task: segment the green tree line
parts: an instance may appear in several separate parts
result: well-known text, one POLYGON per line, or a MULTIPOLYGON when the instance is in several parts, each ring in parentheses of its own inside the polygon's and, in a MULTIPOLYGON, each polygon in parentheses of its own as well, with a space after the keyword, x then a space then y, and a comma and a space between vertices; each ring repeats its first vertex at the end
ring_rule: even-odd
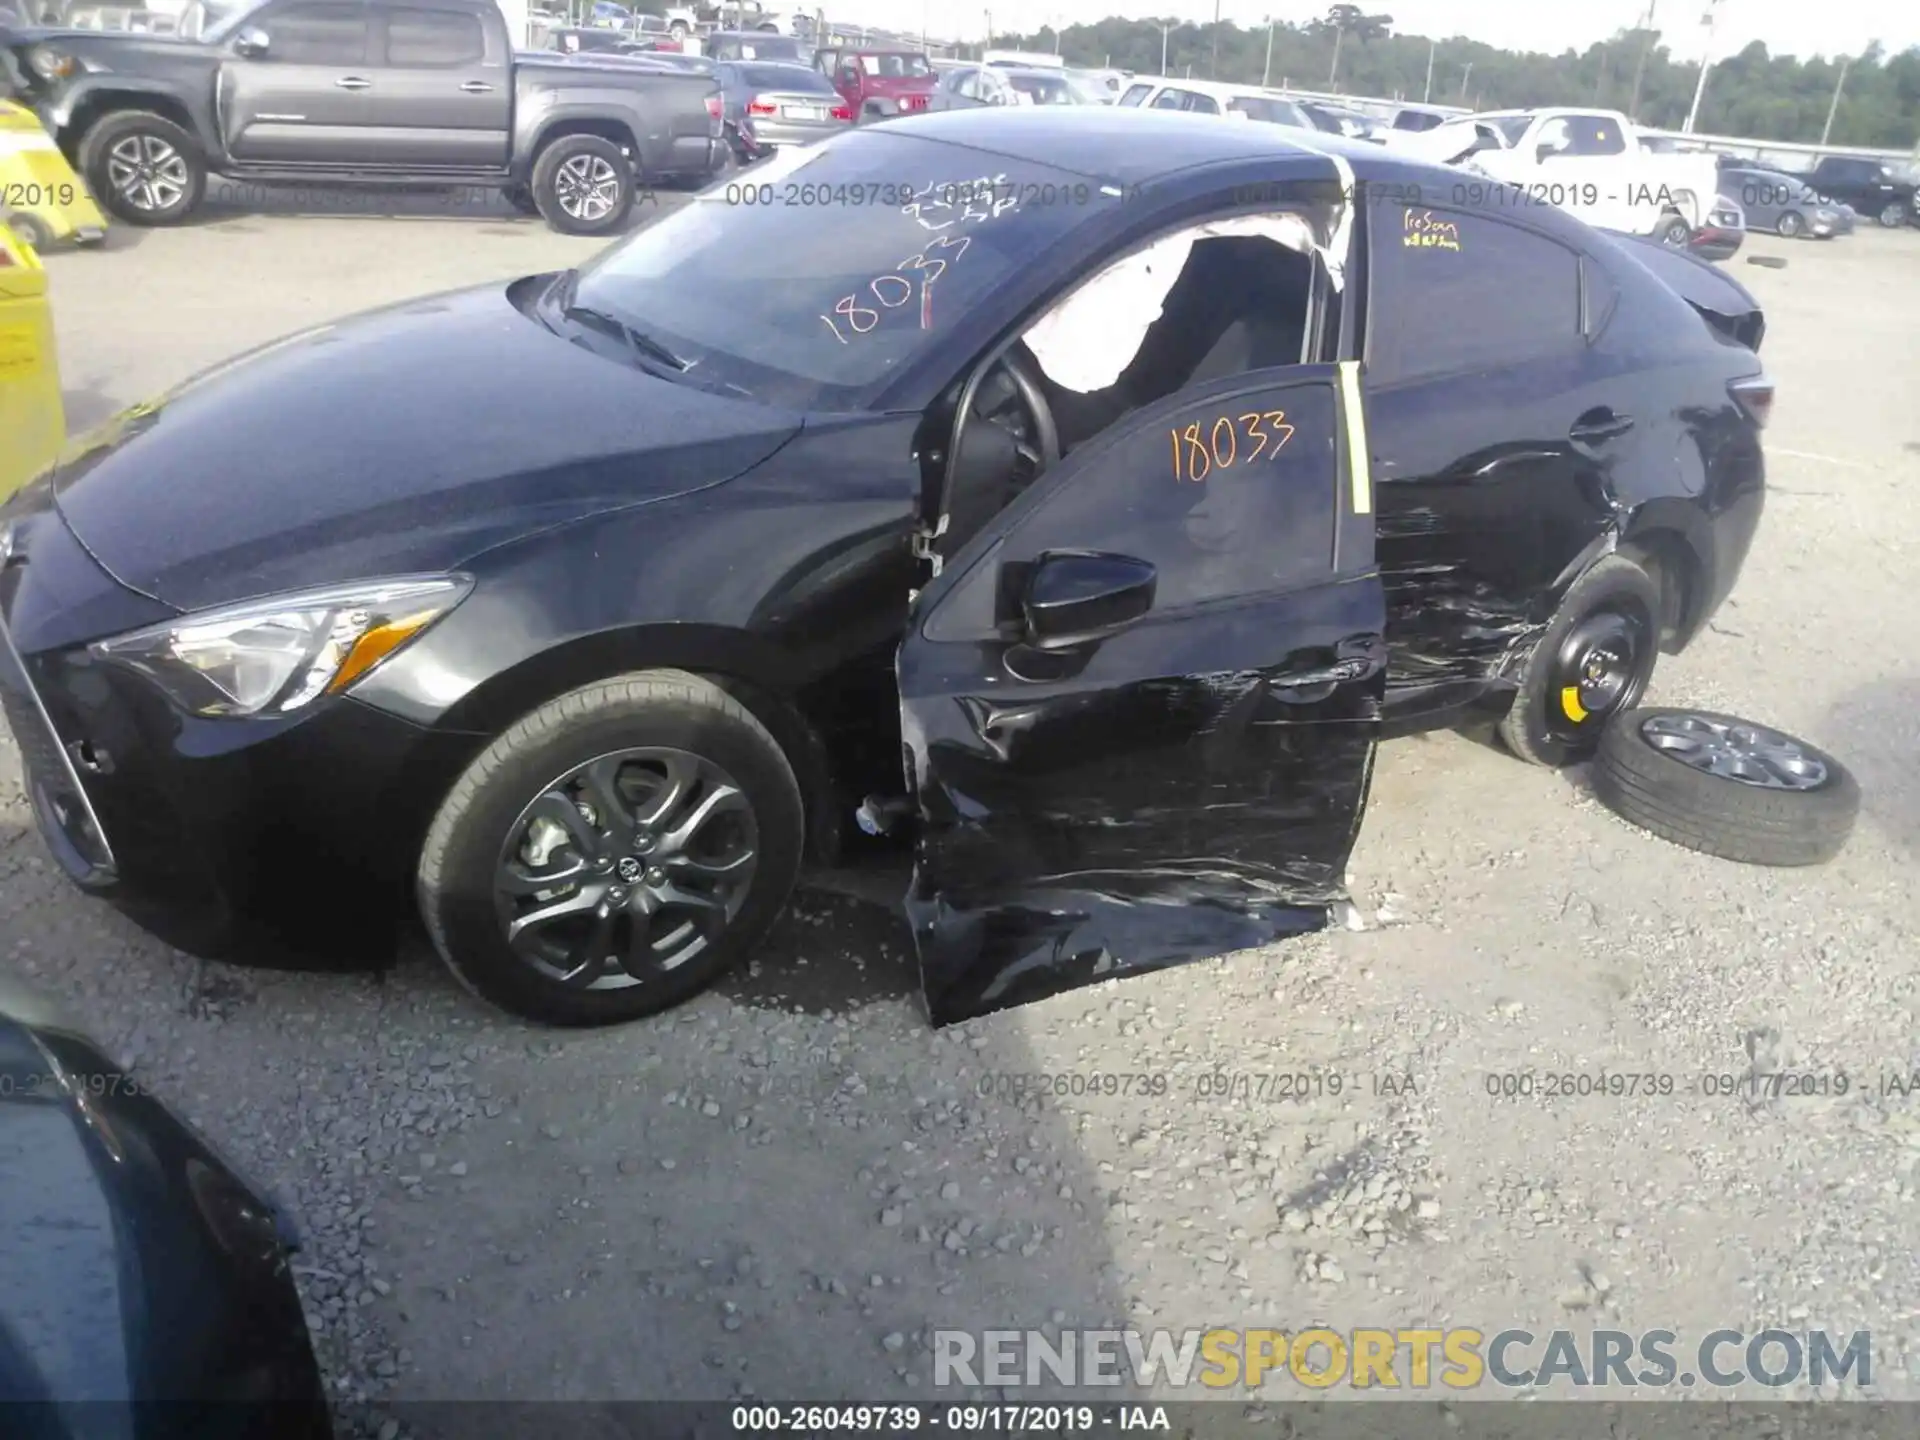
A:
MULTIPOLYGON (((1678 130, 1687 115, 1698 75, 1698 63, 1674 61, 1653 30, 1623 30, 1601 43, 1555 55, 1509 51, 1462 37, 1440 39, 1391 33, 1391 16, 1361 13, 1357 5, 1339 5, 1325 19, 1302 25, 1278 23, 1269 28, 1165 21, 1165 65, 1168 74, 1316 90, 1488 108, 1586 104, 1627 111, 1649 128, 1678 130)), ((1849 61, 1775 56, 1759 41, 1715 62, 1695 128, 1703 132, 1804 143, 1819 143, 1843 62, 1848 68, 1828 144, 1909 150, 1920 140, 1920 46, 1889 56, 1877 42, 1849 61)), ((1058 51, 1072 63, 1161 74, 1163 23, 1113 19, 1021 36, 995 35, 995 47, 1058 51)))

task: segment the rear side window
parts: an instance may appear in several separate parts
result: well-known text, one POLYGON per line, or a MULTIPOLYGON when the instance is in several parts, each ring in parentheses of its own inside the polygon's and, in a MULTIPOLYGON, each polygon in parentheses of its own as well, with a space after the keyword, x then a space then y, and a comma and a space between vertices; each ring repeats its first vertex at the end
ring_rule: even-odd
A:
POLYGON ((1369 216, 1373 234, 1367 357, 1372 378, 1381 385, 1425 376, 1491 370, 1581 346, 1581 269, 1577 253, 1546 237, 1486 215, 1440 208, 1382 205, 1369 216))
POLYGON ((387 31, 387 65, 398 67, 448 67, 472 64, 481 60, 485 52, 484 34, 479 19, 474 15, 450 11, 398 8, 385 11, 387 31))
POLYGON ((1140 107, 1152 89, 1151 85, 1143 84, 1136 84, 1131 86, 1122 94, 1117 102, 1119 106, 1140 107))
POLYGON ((290 64, 349 65, 368 62, 368 12, 359 5, 300 4, 273 13, 266 24, 273 59, 290 64))
POLYGON ((1617 121, 1606 115, 1578 114, 1565 117, 1566 139, 1562 153, 1575 156, 1598 156, 1624 154, 1627 148, 1625 137, 1617 121))

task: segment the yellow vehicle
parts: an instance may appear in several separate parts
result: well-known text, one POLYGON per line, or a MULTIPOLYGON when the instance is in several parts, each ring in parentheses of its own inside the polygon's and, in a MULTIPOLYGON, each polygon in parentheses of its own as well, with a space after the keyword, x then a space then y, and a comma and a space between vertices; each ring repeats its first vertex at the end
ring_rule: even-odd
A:
POLYGON ((0 223, 0 500, 4 500, 55 460, 64 445, 65 423, 46 276, 35 250, 5 225, 0 223))
POLYGON ((87 244, 105 237, 108 222, 88 190, 32 110, 0 98, 0 225, 6 225, 30 244, 42 249, 65 239, 87 244))

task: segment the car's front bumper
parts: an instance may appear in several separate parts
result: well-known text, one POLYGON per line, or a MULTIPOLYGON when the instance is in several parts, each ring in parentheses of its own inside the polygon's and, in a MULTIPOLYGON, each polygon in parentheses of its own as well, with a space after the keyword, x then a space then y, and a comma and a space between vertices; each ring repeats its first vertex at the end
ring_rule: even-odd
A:
POLYGON ((16 642, 18 617, 48 608, 31 590, 43 584, 31 558, 0 571, 0 698, 19 747, 37 826, 57 861, 76 883, 108 900, 163 940, 195 954, 233 958, 270 953, 378 964, 390 953, 420 838, 440 797, 481 742, 479 737, 430 731, 346 696, 322 703, 306 716, 260 720, 210 720, 184 714, 153 684, 132 671, 95 661, 80 643, 35 650, 30 634, 16 642))

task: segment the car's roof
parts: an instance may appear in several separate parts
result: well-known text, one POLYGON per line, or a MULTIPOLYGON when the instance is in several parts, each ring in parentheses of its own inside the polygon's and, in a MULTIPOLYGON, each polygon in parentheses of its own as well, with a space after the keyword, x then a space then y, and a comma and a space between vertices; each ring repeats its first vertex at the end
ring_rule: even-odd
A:
MULTIPOLYGON (((1283 98, 1253 84, 1238 84, 1226 82, 1184 79, 1176 77, 1152 77, 1149 81, 1155 88, 1178 89, 1218 97, 1253 96, 1263 98, 1283 98)), ((1135 77, 1138 84, 1141 77, 1135 77)))
POLYGON ((1252 122, 1239 124, 1190 115, 1104 106, 973 108, 910 116, 887 122, 886 129, 991 152, 1010 158, 1138 185, 1192 166, 1238 161, 1260 165, 1266 179, 1310 178, 1331 173, 1326 156, 1340 153, 1357 173, 1373 176, 1384 169, 1403 170, 1405 162, 1377 146, 1329 135, 1252 122))

